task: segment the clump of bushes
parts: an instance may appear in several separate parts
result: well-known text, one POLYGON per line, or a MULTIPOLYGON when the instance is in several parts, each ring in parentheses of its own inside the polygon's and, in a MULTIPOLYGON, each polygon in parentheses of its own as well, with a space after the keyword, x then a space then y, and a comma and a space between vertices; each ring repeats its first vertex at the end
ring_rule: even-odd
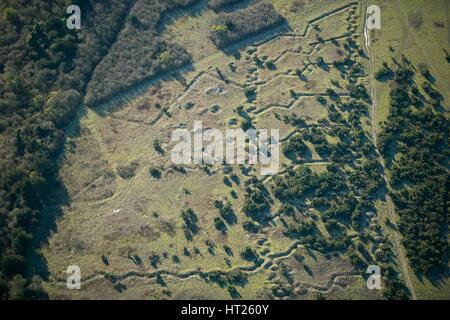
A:
POLYGON ((393 75, 393 73, 386 63, 383 63, 383 65, 375 74, 375 78, 379 81, 381 81, 385 79, 390 79, 393 75))
POLYGON ((112 46, 105 57, 97 66, 88 87, 86 97, 86 104, 91 105, 103 103, 119 92, 126 90, 135 85, 164 71, 181 66, 189 62, 190 58, 185 49, 175 43, 169 42, 158 35, 157 27, 161 16, 165 11, 178 7, 187 7, 197 0, 154 0, 152 1, 137 1, 130 13, 124 28, 119 34, 116 41, 112 46))
POLYGON ((221 13, 210 29, 210 39, 219 47, 223 47, 233 42, 244 38, 250 35, 257 33, 281 23, 284 22, 284 18, 275 10, 271 4, 263 2, 259 2, 249 7, 231 12, 232 13, 221 13))
POLYGON ((128 179, 132 178, 135 174, 136 170, 138 166, 138 162, 136 161, 132 161, 130 164, 126 165, 119 165, 117 168, 117 173, 120 177, 124 179, 128 179))
POLYGON ((208 7, 214 10, 217 10, 223 7, 237 3, 243 0, 209 0, 208 3, 208 7))

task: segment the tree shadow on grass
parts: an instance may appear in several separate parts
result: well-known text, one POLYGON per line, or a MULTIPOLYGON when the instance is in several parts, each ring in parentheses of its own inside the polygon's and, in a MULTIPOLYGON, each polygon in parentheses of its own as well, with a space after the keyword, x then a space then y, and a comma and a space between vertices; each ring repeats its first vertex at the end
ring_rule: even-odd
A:
MULTIPOLYGON (((447 285, 447 281, 450 275, 450 269, 448 266, 444 268, 439 268, 435 267, 430 270, 427 274, 417 273, 416 274, 417 277, 421 283, 425 283, 425 279, 429 281, 434 287, 439 288, 443 288, 447 285)), ((448 264, 448 260, 447 258, 447 262, 448 264)))
POLYGON ((292 31, 292 29, 289 24, 289 23, 285 21, 276 26, 265 29, 257 33, 251 34, 241 39, 220 48, 226 55, 237 57, 241 57, 241 51, 245 48, 252 46, 258 45, 262 43, 267 42, 273 39, 280 34, 283 33, 292 31))
POLYGON ((57 232, 57 220, 63 216, 63 206, 70 206, 70 198, 66 189, 62 182, 59 182, 50 188, 49 197, 39 213, 39 222, 34 231, 33 232, 33 239, 28 251, 26 254, 27 268, 28 266, 27 275, 30 277, 35 274, 39 275, 44 280, 49 280, 50 272, 49 273, 47 262, 45 258, 38 250, 38 249, 48 245, 48 240, 52 234, 57 232))

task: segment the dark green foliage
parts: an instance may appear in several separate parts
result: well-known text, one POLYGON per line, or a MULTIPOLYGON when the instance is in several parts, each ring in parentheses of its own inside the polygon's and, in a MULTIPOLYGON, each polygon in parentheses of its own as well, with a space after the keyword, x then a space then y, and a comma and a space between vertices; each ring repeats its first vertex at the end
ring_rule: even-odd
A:
POLYGON ((153 167, 149 169, 149 172, 152 177, 156 179, 159 179, 161 176, 161 172, 158 168, 154 167, 153 167))
POLYGON ((386 252, 380 260, 379 266, 382 271, 382 276, 384 280, 383 285, 383 295, 386 299, 391 300, 406 300, 410 298, 410 293, 408 289, 401 280, 399 273, 391 261, 394 254, 392 250, 392 246, 386 246, 386 252))
POLYGON ((345 124, 345 121, 341 113, 336 109, 335 105, 330 105, 329 110, 328 108, 328 113, 330 121, 333 122, 338 123, 345 124))
POLYGON ((217 10, 223 7, 237 3, 243 0, 209 0, 208 3, 208 7, 209 7, 214 10, 217 10))
POLYGON ((188 210, 182 210, 181 215, 182 218, 184 222, 185 233, 186 233, 188 239, 194 235, 198 233, 198 224, 197 226, 198 218, 197 216, 191 208, 186 209, 188 210))
POLYGON ((370 101, 370 98, 366 88, 361 84, 359 84, 350 87, 350 96, 355 99, 362 100, 368 102, 370 101))
POLYGON ((352 264, 356 269, 361 271, 364 272, 368 266, 366 262, 357 254, 355 249, 353 247, 348 253, 349 258, 352 264))
POLYGON ((238 284, 242 286, 243 285, 247 282, 247 274, 246 274, 241 271, 237 269, 235 269, 227 273, 225 277, 227 282, 231 284, 238 284))
POLYGON ((222 201, 216 200, 215 205, 217 209, 218 207, 221 217, 229 224, 235 224, 237 221, 237 217, 230 202, 228 201, 227 200, 224 204, 222 201))
POLYGON ((281 207, 278 211, 277 214, 281 216, 293 216, 295 212, 295 209, 293 205, 289 204, 287 204, 283 203, 281 207))
POLYGON ((304 140, 311 142, 314 146, 317 152, 321 157, 326 158, 330 155, 332 148, 328 142, 327 141, 325 134, 320 129, 312 127, 309 131, 305 131, 302 136, 304 140))
MULTIPOLYGON (((305 120, 297 115, 298 114, 294 113, 289 115, 284 115, 283 120, 286 124, 290 123, 294 126, 299 127, 304 127, 306 124, 305 120)), ((279 115, 278 116, 279 118, 279 115)))
POLYGON ((124 179, 128 179, 132 178, 135 174, 136 170, 138 166, 138 162, 137 161, 133 161, 128 165, 119 165, 117 168, 117 174, 124 179))
POLYGON ((221 233, 226 233, 227 229, 227 227, 224 221, 219 217, 215 217, 214 219, 214 223, 215 227, 217 230, 223 232, 221 233))
POLYGON ((408 257, 414 270, 421 273, 427 273, 435 267, 443 267, 447 266, 448 244, 448 209, 449 175, 443 164, 448 160, 448 146, 449 126, 448 121, 438 110, 435 99, 440 95, 429 82, 425 82, 424 89, 432 99, 427 101, 425 97, 415 98, 418 92, 414 84, 414 72, 409 64, 404 63, 398 66, 395 72, 395 82, 390 93, 390 111, 387 119, 383 124, 383 131, 378 143, 387 162, 395 160, 391 166, 390 182, 396 188, 392 196, 395 205, 400 218, 399 229, 404 237, 404 243, 408 257))
POLYGON ((152 267, 156 269, 161 262, 161 258, 160 255, 159 255, 154 252, 149 256, 150 265, 151 263, 152 267))
POLYGON ((384 181, 380 174, 378 170, 378 165, 377 161, 370 159, 372 160, 365 160, 361 165, 356 168, 354 172, 350 173, 349 180, 356 190, 359 190, 359 194, 371 194, 380 188, 384 187, 384 181))
POLYGON ((274 177, 274 181, 272 188, 274 195, 281 200, 298 199, 310 195, 317 197, 328 196, 334 196, 347 188, 343 177, 339 173, 329 172, 325 172, 320 175, 312 172, 310 168, 301 166, 293 170, 289 170, 284 179, 280 176, 274 177))
MULTIPOLYGON (((81 6, 83 17, 81 31, 67 30, 65 23, 66 2, 61 0, 47 2, 1 1, 0 9, 7 17, 0 20, 0 133, 8 145, 2 149, 0 168, 0 297, 5 299, 45 297, 36 280, 32 275, 34 266, 24 258, 33 255, 33 251, 42 239, 34 239, 33 235, 44 213, 46 202, 52 201, 60 187, 57 174, 59 165, 58 158, 64 143, 64 129, 74 118, 82 99, 87 82, 91 79, 92 72, 105 55, 116 40, 130 10, 135 1, 111 0, 107 2, 86 0, 73 2, 81 6)), ((190 0, 151 1, 152 5, 164 4, 163 8, 189 4, 190 0)), ((119 81, 123 80, 108 68, 107 73, 119 81)), ((108 81, 102 84, 109 88, 118 89, 108 81)), ((154 10, 157 17, 153 22, 158 23, 160 10, 154 10)), ((173 50, 172 59, 178 59, 177 51, 173 50)), ((124 41, 118 41, 115 46, 120 49, 124 41)), ((163 43, 157 50, 167 50, 163 43)), ((119 67, 129 63, 128 59, 124 64, 113 63, 119 67)), ((107 59, 101 65, 110 67, 107 59)), ((167 67, 173 62, 170 58, 166 63, 167 67)), ((152 21, 155 15, 148 15, 152 21)), ((104 73, 98 79, 104 80, 104 73)), ((156 45, 161 42, 151 42, 156 45)))
POLYGON ((288 225, 286 232, 289 236, 297 238, 304 237, 309 236, 307 235, 312 235, 316 232, 316 228, 315 224, 311 221, 303 222, 303 221, 299 223, 292 223, 288 225))
POLYGON ((423 87, 424 91, 432 98, 435 100, 438 100, 437 103, 440 103, 438 102, 444 98, 441 95, 437 90, 433 88, 432 84, 430 82, 426 81, 425 83, 424 81, 423 87))
POLYGON ((256 251, 250 247, 247 246, 241 253, 240 255, 242 259, 249 261, 255 261, 259 259, 259 257, 256 251))
POLYGON ((259 2, 246 8, 227 13, 220 13, 213 25, 211 26, 210 35, 211 40, 219 47, 223 47, 231 43, 279 24, 283 22, 284 18, 278 14, 271 4, 264 2, 259 2))
MULTIPOLYGON (((78 33, 67 29, 62 15, 65 11, 64 1, 55 1, 42 6, 40 5, 15 1, 1 2, 0 8, 2 12, 6 5, 10 8, 5 10, 7 19, 0 19, 0 115, 0 131, 8 146, 2 150, 2 159, 0 167, 0 296, 4 299, 41 299, 46 297, 41 287, 39 278, 32 274, 32 265, 25 257, 31 256, 37 242, 33 235, 42 216, 45 203, 52 199, 57 182, 58 163, 57 159, 64 143, 64 128, 73 118, 81 101, 81 94, 85 78, 90 72, 89 67, 84 68, 82 72, 73 73, 73 67, 82 53, 78 48, 82 43, 78 33), (67 88, 63 80, 70 74, 78 80, 67 88)), ((87 35, 93 29, 86 28, 87 35)))
POLYGON ((118 92, 125 90, 143 81, 156 75, 157 73, 187 64, 191 59, 185 50, 177 44, 169 42, 158 35, 157 29, 160 18, 164 12, 177 7, 188 6, 198 0, 157 0, 149 1, 137 0, 130 13, 130 17, 106 56, 97 66, 87 91, 86 100, 87 104, 92 105, 104 102, 118 92))
POLYGON ((243 222, 243 229, 248 232, 252 233, 256 233, 260 232, 261 228, 258 224, 250 220, 243 222))
POLYGON ((288 156, 293 155, 297 158, 303 158, 305 155, 309 150, 308 148, 303 141, 303 137, 299 134, 295 134, 297 135, 292 136, 287 143, 283 148, 283 153, 288 156))
POLYGON ((337 219, 348 220, 351 218, 352 214, 355 209, 357 204, 356 199, 353 194, 348 193, 343 196, 334 202, 332 206, 323 213, 323 219, 325 222, 329 220, 337 219))
POLYGON ((270 206, 267 196, 263 191, 264 187, 260 185, 250 187, 246 187, 246 197, 244 202, 243 209, 244 213, 252 219, 260 223, 265 223, 268 218, 270 214, 269 210, 270 206))

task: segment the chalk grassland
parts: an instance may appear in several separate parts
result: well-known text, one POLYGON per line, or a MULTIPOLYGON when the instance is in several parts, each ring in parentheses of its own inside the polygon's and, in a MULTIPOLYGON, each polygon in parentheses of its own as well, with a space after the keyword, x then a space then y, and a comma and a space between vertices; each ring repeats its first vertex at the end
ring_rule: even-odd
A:
MULTIPOLYGON (((61 174, 71 199, 71 204, 57 224, 57 229, 43 250, 51 276, 46 286, 52 298, 118 298, 127 299, 212 298, 225 299, 242 297, 247 299, 276 298, 315 299, 319 293, 331 298, 381 299, 381 291, 367 291, 365 281, 352 265, 346 254, 324 255, 305 247, 294 239, 285 236, 282 223, 277 216, 254 234, 245 231, 241 224, 250 219, 242 212, 245 196, 245 182, 258 173, 254 169, 244 174, 246 168, 233 165, 224 173, 224 166, 186 166, 182 171, 170 162, 171 131, 180 127, 192 128, 194 120, 202 119, 204 127, 222 128, 239 126, 245 119, 237 110, 240 105, 257 128, 281 128, 281 138, 288 138, 293 129, 304 130, 317 125, 327 132, 334 125, 329 123, 327 106, 332 102, 326 91, 333 86, 329 80, 334 78, 334 90, 346 100, 346 82, 333 67, 318 66, 316 60, 321 55, 327 65, 340 59, 344 41, 351 37, 363 44, 357 20, 349 21, 350 14, 360 16, 361 7, 353 2, 333 1, 321 2, 303 1, 303 15, 287 14, 282 8, 288 8, 296 1, 274 1, 275 7, 288 19, 289 27, 254 36, 233 47, 233 53, 217 50, 207 38, 206 31, 216 13, 201 4, 171 13, 165 19, 167 25, 159 31, 163 36, 184 46, 195 62, 190 67, 152 81, 138 88, 138 94, 127 92, 117 100, 92 108, 85 107, 80 113, 80 126, 68 140, 61 174), (227 223, 225 233, 216 229, 214 219, 220 215, 214 204, 217 199, 230 200, 235 217, 227 223), (238 269, 247 275, 247 280, 230 287, 211 280, 213 272, 225 273, 238 269), (65 285, 67 265, 80 265, 82 272, 82 290, 66 290, 65 285), (186 238, 181 211, 191 207, 197 218, 191 240, 186 238), (249 262, 240 255, 248 246, 255 249, 261 259, 259 263, 249 262), (304 127, 295 128, 282 121, 285 116, 292 117, 294 113, 304 121, 304 127), (275 68, 259 67, 256 57, 274 61, 275 68), (245 94, 248 86, 255 86, 256 97, 253 101, 245 94), (294 71, 302 68, 304 80, 294 71), (327 103, 318 103, 321 94, 327 103), (324 40, 319 43, 317 37, 322 36, 324 40)), ((308 144, 312 156, 301 160, 316 172, 324 172, 329 161, 320 157, 312 144, 308 144)), ((314 220, 325 237, 332 238, 320 218, 321 213, 307 206, 297 219, 314 220)), ((270 206, 274 215, 282 205, 277 199, 270 206)), ((282 162, 287 168, 292 162, 283 155, 282 162)), ((329 143, 337 143, 337 139, 326 134, 329 143)), ((269 190, 270 177, 264 182, 269 190)))
MULTIPOLYGON (((371 51, 373 56, 374 70, 378 70, 384 61, 392 66, 392 57, 400 61, 403 54, 417 66, 423 65, 429 68, 430 72, 436 79, 436 87, 445 99, 444 107, 449 105, 450 89, 448 84, 450 80, 450 66, 446 60, 446 54, 450 49, 449 2, 444 0, 432 1, 397 1, 380 1, 380 6, 382 13, 382 29, 372 32, 371 36, 373 40, 371 51)), ((389 88, 382 83, 377 83, 376 91, 377 95, 378 109, 377 118, 380 123, 386 116, 387 112, 389 88)), ((417 72, 419 84, 424 80, 421 74, 417 72)))
POLYGON ((339 8, 343 5, 347 5, 350 1, 339 1, 327 0, 318 2, 313 0, 298 1, 292 0, 273 0, 273 4, 277 11, 285 17, 286 17, 293 32, 303 33, 308 24, 308 21, 315 20, 320 20, 323 14, 326 18, 321 21, 325 24, 333 25, 333 28, 328 29, 323 35, 331 34, 334 38, 339 32, 333 33, 333 29, 337 31, 343 30, 342 21, 333 17, 328 17, 328 13, 339 8))
MULTIPOLYGON (((230 299, 230 294, 227 290, 215 284, 195 276, 184 279, 169 275, 164 277, 164 286, 154 278, 131 276, 119 282, 125 288, 119 296, 109 280, 101 279, 85 283, 82 290, 69 292, 63 288, 63 285, 58 285, 58 297, 65 299, 84 299, 88 298, 107 299, 114 297, 122 299, 196 299, 230 299)), ((298 299, 317 299, 318 294, 322 294, 330 299, 374 299, 378 297, 367 289, 365 280, 358 276, 339 275, 342 269, 350 267, 335 259, 328 260, 320 256, 315 256, 317 263, 314 259, 309 263, 307 271, 296 261, 286 261, 293 267, 298 269, 295 275, 295 279, 301 279, 291 297, 298 299)), ((277 271, 252 273, 248 275, 248 283, 243 286, 238 286, 239 298, 251 297, 255 299, 269 299, 274 297, 268 294, 274 289, 274 285, 267 278, 277 277, 277 271)), ((283 292, 279 290, 278 295, 283 299, 283 292)))
MULTIPOLYGON (((381 67, 383 62, 393 65, 392 58, 401 61, 403 54, 416 66, 426 66, 435 80, 435 85, 444 98, 442 105, 446 108, 448 113, 450 94, 450 65, 446 60, 446 56, 450 49, 450 1, 399 1, 380 1, 382 16, 382 29, 372 32, 373 43, 371 49, 375 72, 381 67)), ((448 299, 450 295, 450 282, 447 278, 430 280, 426 278, 418 278, 410 268, 414 288, 419 299, 448 299)), ((382 81, 376 81, 376 96, 377 109, 376 117, 379 124, 384 120, 387 114, 389 106, 389 87, 382 81)), ((425 80, 418 69, 416 75, 416 83, 421 84, 425 80)))

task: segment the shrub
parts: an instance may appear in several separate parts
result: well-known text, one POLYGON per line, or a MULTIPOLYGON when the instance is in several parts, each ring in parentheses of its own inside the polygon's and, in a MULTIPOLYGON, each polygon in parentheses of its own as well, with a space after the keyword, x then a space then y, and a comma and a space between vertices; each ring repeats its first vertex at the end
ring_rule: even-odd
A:
POLYGON ((117 168, 117 173, 121 178, 125 179, 129 179, 135 175, 135 172, 138 166, 138 162, 137 161, 133 161, 128 165, 119 165, 117 168))
POLYGON ((157 179, 159 179, 161 176, 161 172, 158 168, 152 167, 149 171, 151 176, 157 179))
POLYGON ((209 7, 214 10, 217 10, 223 7, 237 3, 243 0, 209 0, 208 3, 208 7, 209 7))
POLYGON ((283 22, 284 20, 281 15, 280 16, 270 3, 263 2, 258 2, 252 6, 229 13, 220 13, 216 20, 210 29, 210 39, 219 47, 223 47, 231 43, 274 26, 283 22))
POLYGON ((126 21, 125 27, 104 58, 97 66, 88 87, 86 97, 86 104, 93 105, 103 103, 116 94, 160 73, 185 64, 190 61, 190 57, 182 47, 174 43, 169 42, 158 35, 157 27, 161 16, 167 10, 192 4, 195 0, 155 0, 151 1, 137 1, 130 13, 131 18, 126 21))

